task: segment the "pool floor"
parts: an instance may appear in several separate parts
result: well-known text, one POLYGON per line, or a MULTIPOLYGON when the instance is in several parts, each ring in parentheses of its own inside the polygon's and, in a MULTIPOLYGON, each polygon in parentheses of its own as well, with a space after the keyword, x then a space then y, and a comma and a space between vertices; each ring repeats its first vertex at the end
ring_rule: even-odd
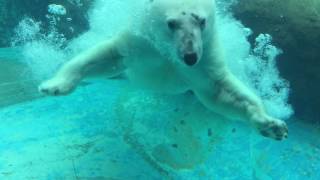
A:
POLYGON ((320 179, 320 130, 319 126, 307 125, 295 120, 288 120, 290 133, 289 139, 282 142, 273 141, 259 136, 245 126, 230 122, 233 129, 237 130, 227 134, 220 143, 215 146, 209 158, 203 163, 192 169, 186 170, 169 170, 166 176, 146 160, 141 153, 124 141, 123 136, 119 131, 117 124, 113 120, 114 114, 112 106, 121 83, 116 80, 100 80, 80 88, 71 95, 63 97, 48 97, 21 104, 17 104, 0 110, 0 179, 9 180, 127 180, 188 179, 192 180, 203 179, 247 180, 252 179, 276 179, 283 180, 320 179))

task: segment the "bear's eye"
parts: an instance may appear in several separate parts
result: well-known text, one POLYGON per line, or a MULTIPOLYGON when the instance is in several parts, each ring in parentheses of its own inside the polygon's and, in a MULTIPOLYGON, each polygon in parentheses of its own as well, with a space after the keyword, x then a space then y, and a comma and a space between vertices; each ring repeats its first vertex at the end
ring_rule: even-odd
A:
POLYGON ((174 30, 178 28, 179 24, 178 21, 174 20, 168 20, 167 23, 168 27, 170 30, 174 30))

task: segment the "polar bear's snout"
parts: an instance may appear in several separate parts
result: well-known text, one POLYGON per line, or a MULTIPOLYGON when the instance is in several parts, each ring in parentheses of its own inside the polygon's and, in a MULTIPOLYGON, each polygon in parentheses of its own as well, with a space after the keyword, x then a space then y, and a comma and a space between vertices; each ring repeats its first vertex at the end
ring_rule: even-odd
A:
POLYGON ((189 33, 191 32, 182 32, 183 35, 182 36, 180 40, 177 40, 180 42, 178 46, 179 52, 178 52, 181 59, 186 65, 191 66, 192 66, 198 63, 201 58, 202 54, 202 45, 201 32, 194 30, 196 32, 189 33))
POLYGON ((184 55, 184 61, 188 66, 192 66, 197 63, 198 59, 198 58, 197 54, 193 52, 194 53, 188 53, 184 55))
POLYGON ((192 33, 187 34, 189 35, 185 35, 186 37, 184 38, 188 40, 186 40, 181 41, 183 42, 180 47, 180 55, 186 65, 191 66, 195 65, 199 60, 199 58, 201 51, 201 45, 199 45, 199 41, 201 44, 201 39, 197 39, 195 35, 192 33))

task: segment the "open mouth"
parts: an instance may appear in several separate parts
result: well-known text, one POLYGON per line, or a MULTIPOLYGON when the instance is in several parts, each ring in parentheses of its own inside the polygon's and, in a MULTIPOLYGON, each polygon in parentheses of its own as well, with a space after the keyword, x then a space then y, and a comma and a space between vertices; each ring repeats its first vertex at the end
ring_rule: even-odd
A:
POLYGON ((197 63, 198 59, 198 57, 196 53, 188 53, 184 55, 184 60, 185 64, 189 65, 187 66, 192 66, 197 63))

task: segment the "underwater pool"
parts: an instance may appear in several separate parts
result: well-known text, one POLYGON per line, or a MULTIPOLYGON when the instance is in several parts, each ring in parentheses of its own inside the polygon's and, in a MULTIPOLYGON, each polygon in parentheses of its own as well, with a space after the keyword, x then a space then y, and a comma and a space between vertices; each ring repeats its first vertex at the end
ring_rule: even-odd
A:
MULTIPOLYGON (((120 1, 106 0, 97 0, 90 2, 79 0, 67 0, 53 4, 43 2, 46 9, 36 13, 47 22, 39 22, 35 16, 23 17, 12 31, 16 34, 10 39, 11 45, 0 49, 0 180, 160 180, 164 179, 183 180, 212 180, 216 179, 235 180, 283 180, 320 179, 320 126, 298 120, 293 113, 294 108, 289 103, 290 82, 281 77, 276 64, 277 59, 282 50, 275 46, 269 34, 261 34, 254 38, 254 43, 249 42, 252 31, 232 16, 229 6, 236 2, 232 0, 217 0, 217 31, 221 34, 222 46, 225 50, 226 63, 230 71, 234 74, 260 98, 268 113, 275 117, 284 119, 288 126, 289 134, 288 139, 277 141, 263 137, 245 123, 227 120, 224 116, 210 111, 197 100, 194 93, 168 94, 138 88, 122 76, 109 79, 103 76, 84 79, 75 91, 65 96, 47 96, 37 90, 41 82, 53 76, 59 67, 69 59, 104 39, 113 37, 127 22, 127 16, 133 16, 130 28, 135 29, 141 17, 145 15, 142 7, 149 2, 129 0, 120 1), (75 32, 81 25, 80 20, 68 13, 72 12, 85 13, 90 28, 76 35, 68 35, 67 31, 75 32), (71 22, 80 26, 74 26, 64 22, 71 22)), ((157 48, 163 48, 170 53, 166 42, 156 44, 157 48)))
MULTIPOLYGON (((205 160, 197 150, 189 149, 182 152, 189 153, 196 160, 180 157, 178 152, 172 152, 171 156, 176 156, 172 161, 166 161, 163 167, 156 165, 147 156, 151 151, 148 137, 152 132, 142 130, 146 137, 139 137, 131 136, 133 143, 127 140, 121 130, 114 109, 117 93, 124 83, 113 80, 104 80, 95 82, 66 97, 52 98, 43 98, 15 105, 1 109, 0 113, 1 117, 0 174, 1 179, 69 179, 167 179, 291 179, 316 179, 320 177, 319 171, 320 163, 320 148, 318 142, 319 129, 299 122, 293 119, 289 123, 290 135, 288 139, 282 142, 273 141, 259 137, 256 133, 241 124, 231 123, 226 127, 222 137, 218 137, 208 145, 194 145, 202 151, 210 151, 205 160), (192 168, 184 169, 179 169, 180 166, 184 168, 186 159, 192 168), (94 97, 90 95, 92 91, 103 91, 109 93, 96 93, 94 97), (168 168, 167 164, 172 165, 177 169, 168 168), (147 143, 142 145, 138 143, 147 143)), ((193 140, 194 136, 188 135, 187 143, 181 145, 192 146, 189 142, 193 140)), ((159 123, 156 127, 166 127, 164 123, 159 123)), ((181 137, 173 137, 179 140, 181 137)))

